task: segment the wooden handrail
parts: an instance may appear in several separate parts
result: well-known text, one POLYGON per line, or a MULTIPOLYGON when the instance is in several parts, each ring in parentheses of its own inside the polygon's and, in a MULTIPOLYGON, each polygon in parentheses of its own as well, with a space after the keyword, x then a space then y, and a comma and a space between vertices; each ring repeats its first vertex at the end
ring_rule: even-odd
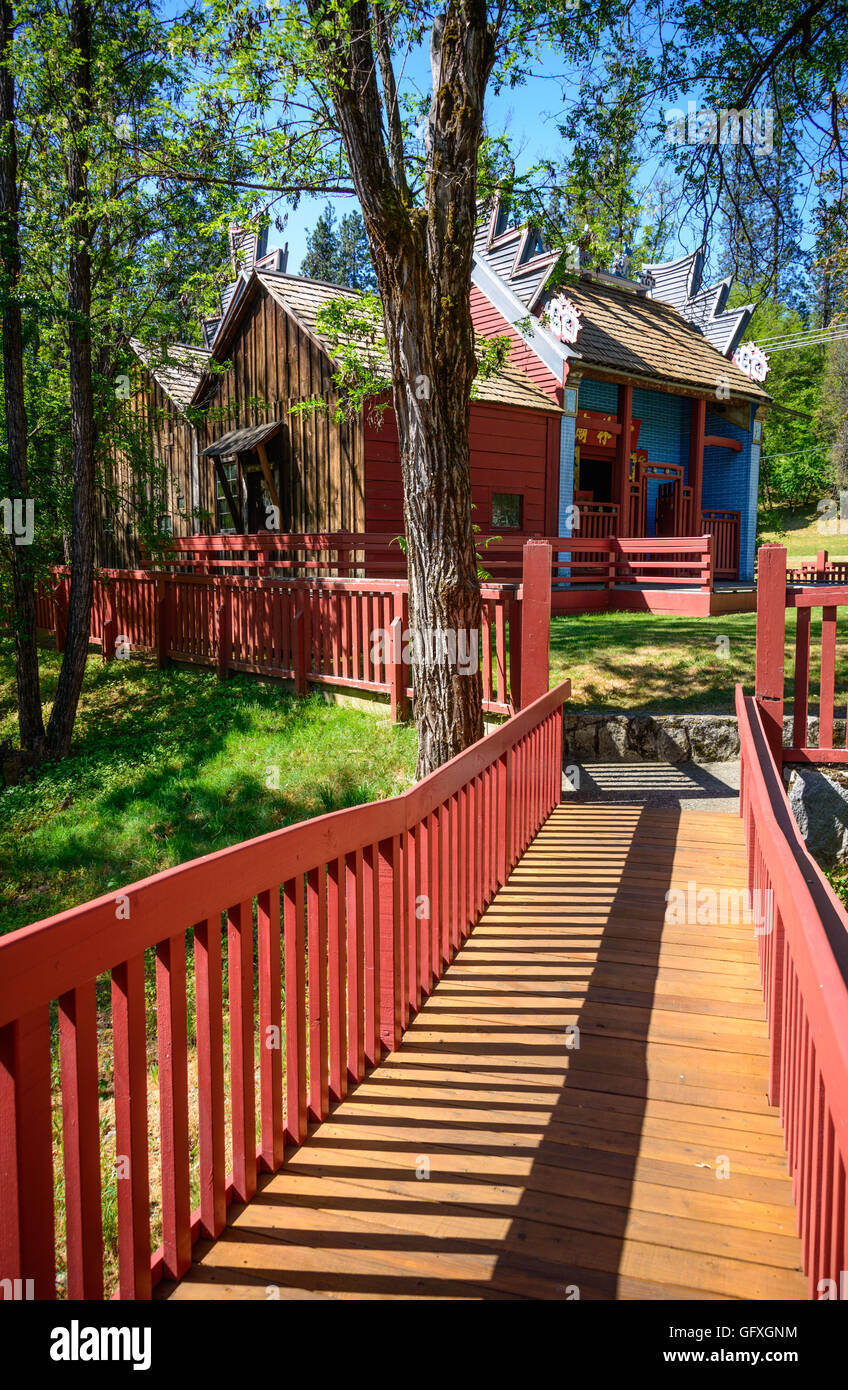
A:
POLYGON ((742 771, 740 806, 746 829, 750 889, 759 896, 757 936, 762 984, 770 1036, 769 1101, 780 1107, 811 1299, 830 1295, 820 1281, 833 1280, 837 1289, 846 1258, 846 1172, 848 1168, 848 916, 806 847, 794 820, 757 702, 736 688, 742 771))
POLYGON ((192 1241, 221 1234, 229 1200, 250 1200, 259 1170, 276 1171, 287 1145, 304 1141, 309 1116, 317 1120, 400 1039, 400 1034, 562 794, 562 704, 571 691, 567 680, 400 796, 317 817, 180 865, 10 934, 0 941, 0 1271, 4 1280, 32 1279, 37 1299, 56 1296, 51 1064, 56 1052, 49 1011, 58 999, 68 1297, 99 1298, 104 1292, 98 1095, 97 978, 111 975, 116 1147, 123 1168, 117 1182, 120 1296, 147 1299, 157 1278, 181 1276, 189 1264, 192 1241), (145 995, 145 951, 155 951, 163 1243, 151 1259, 146 1034, 152 1016, 145 995), (189 1210, 186 932, 195 962, 200 1208, 189 1210), (222 916, 225 924, 231 1054, 223 1056, 222 916), (225 1072, 229 1079, 232 1169, 227 1173, 224 1148, 225 1072), (254 931, 258 948, 259 1005, 253 999, 254 931), (259 1089, 254 1089, 254 1040, 259 1026, 259 1089), (280 1045, 284 1037, 286 1065, 284 1114, 280 1045))

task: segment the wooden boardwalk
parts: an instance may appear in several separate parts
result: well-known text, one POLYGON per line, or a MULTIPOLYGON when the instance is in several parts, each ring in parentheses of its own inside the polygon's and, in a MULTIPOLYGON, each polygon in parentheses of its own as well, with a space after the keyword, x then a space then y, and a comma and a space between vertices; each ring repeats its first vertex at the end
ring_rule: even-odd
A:
POLYGON ((741 826, 736 815, 566 803, 557 807, 393 1053, 313 1133, 247 1206, 235 1206, 221 1239, 196 1245, 194 1263, 179 1285, 161 1284, 157 1296, 184 1298, 282 1298, 803 1299, 807 1296, 779 1118, 766 1099, 767 1046, 752 927, 720 922, 719 890, 743 890, 747 878, 741 826), (716 895, 702 925, 666 925, 666 893, 692 885, 716 895))

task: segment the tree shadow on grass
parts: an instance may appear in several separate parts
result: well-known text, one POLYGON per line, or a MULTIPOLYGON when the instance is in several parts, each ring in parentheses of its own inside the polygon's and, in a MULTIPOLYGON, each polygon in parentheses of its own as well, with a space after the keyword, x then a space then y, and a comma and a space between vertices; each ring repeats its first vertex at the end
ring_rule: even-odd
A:
POLYGON ((317 699, 299 698, 277 685, 242 676, 220 685, 211 674, 181 667, 157 672, 142 662, 88 668, 86 694, 89 707, 80 722, 70 758, 43 767, 35 778, 0 793, 6 828, 0 835, 2 931, 9 931, 165 868, 304 819, 372 799, 375 793, 342 758, 334 765, 321 751, 329 710, 317 699), (99 696, 92 710, 92 692, 99 696))

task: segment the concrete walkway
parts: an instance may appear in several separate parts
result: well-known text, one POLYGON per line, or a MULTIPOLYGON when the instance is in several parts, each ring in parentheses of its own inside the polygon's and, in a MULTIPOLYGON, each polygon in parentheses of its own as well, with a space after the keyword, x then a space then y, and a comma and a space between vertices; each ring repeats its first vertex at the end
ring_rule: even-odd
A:
POLYGON ((712 763, 594 763, 574 764, 563 775, 563 801, 613 803, 699 811, 738 812, 739 762, 712 763))

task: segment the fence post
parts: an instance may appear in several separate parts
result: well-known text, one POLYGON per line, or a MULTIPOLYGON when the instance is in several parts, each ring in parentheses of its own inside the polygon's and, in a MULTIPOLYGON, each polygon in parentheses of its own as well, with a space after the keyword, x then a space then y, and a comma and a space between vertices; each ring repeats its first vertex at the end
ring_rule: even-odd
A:
POLYGON ((521 658, 522 636, 522 599, 514 595, 510 600, 508 613, 509 631, 509 703, 511 714, 521 709, 521 658))
POLYGON ((404 722, 408 717, 408 698, 406 692, 406 682, 404 666, 402 658, 403 644, 403 618, 398 615, 390 623, 390 634, 389 673, 391 718, 393 723, 404 722))
POLYGON ((786 548, 773 544, 759 546, 758 555, 755 686, 755 700, 761 715, 769 747, 778 767, 782 764, 783 728, 786 579, 786 548))
POLYGON ((217 608, 218 622, 218 644, 217 675, 218 681, 226 681, 230 664, 232 659, 232 590, 229 586, 225 585, 219 589, 220 596, 217 608))
POLYGON ((521 676, 520 707, 523 709, 549 690, 549 656, 551 600, 552 551, 550 543, 542 540, 528 540, 523 548, 521 647, 521 676))
POLYGON ((115 607, 114 582, 109 584, 108 591, 108 616, 104 622, 102 636, 102 661, 107 662, 115 659, 116 653, 117 621, 115 607))
POLYGON ((823 549, 817 552, 816 563, 816 583, 824 583, 826 578, 826 568, 828 561, 828 551, 823 549))
POLYGON ((714 589, 715 577, 715 555, 716 545, 715 532, 713 531, 706 536, 707 543, 708 561, 708 576, 707 591, 712 593, 714 589))
POLYGON ((54 603, 56 638, 56 650, 60 653, 64 652, 66 643, 69 607, 69 578, 64 575, 58 578, 53 595, 54 603))
POLYGON ((401 997, 402 989, 401 956, 401 915, 400 866, 401 861, 399 835, 379 841, 377 882, 375 887, 379 895, 379 1009, 381 1042, 389 1052, 399 1047, 401 1032, 401 997))
POLYGON ((293 668, 295 693, 299 695, 306 695, 308 688, 306 665, 306 623, 304 610, 302 606, 294 613, 293 622, 293 668))
POLYGON ((167 579, 159 577, 157 581, 157 664, 160 669, 168 666, 171 635, 170 628, 169 589, 167 579))

